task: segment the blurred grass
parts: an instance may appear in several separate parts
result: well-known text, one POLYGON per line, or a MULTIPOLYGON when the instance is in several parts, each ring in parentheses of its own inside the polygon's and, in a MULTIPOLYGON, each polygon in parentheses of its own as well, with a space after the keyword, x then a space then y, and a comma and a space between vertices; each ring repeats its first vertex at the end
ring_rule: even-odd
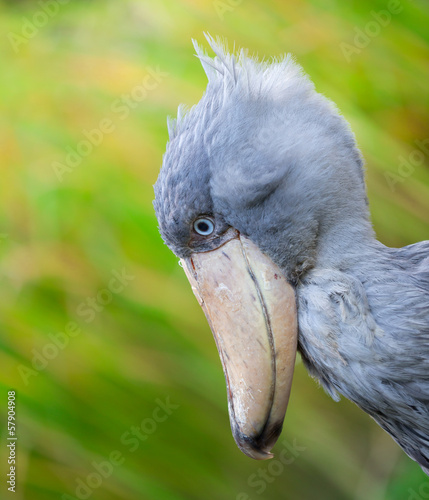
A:
POLYGON ((428 158, 391 190, 384 174, 398 172, 401 156, 407 158, 416 147, 415 141, 428 138, 428 7, 423 1, 401 1, 402 11, 348 63, 339 44, 353 42, 356 28, 364 29, 375 11, 386 8, 387 2, 322 0, 217 2, 189 0, 152 2, 132 0, 68 3, 15 52, 8 36, 21 33, 25 22, 42 9, 39 2, 0 2, 0 27, 4 37, 0 50, 0 159, 2 179, 0 186, 0 355, 2 399, 0 406, 2 497, 12 498, 5 489, 6 454, 5 415, 7 390, 14 387, 18 394, 18 490, 14 499, 48 500, 75 495, 77 480, 95 472, 92 462, 101 463, 117 449, 124 460, 89 496, 95 499, 313 499, 404 499, 427 482, 424 475, 371 420, 346 400, 335 405, 308 377, 298 362, 285 429, 276 450, 281 451, 283 438, 305 449, 281 473, 269 462, 255 463, 238 452, 229 430, 224 382, 213 339, 177 261, 159 238, 152 206, 153 188, 167 139, 166 116, 175 114, 178 103, 196 104, 207 82, 189 41, 192 37, 204 42, 202 31, 218 34, 266 58, 292 51, 321 91, 335 101, 352 125, 367 162, 368 189, 374 225, 381 242, 397 247, 428 238, 429 177, 428 158), (51 162, 65 162, 67 146, 73 148, 106 117, 112 119, 115 129, 60 183, 51 162), (166 397, 179 407, 132 451, 120 438, 134 426, 138 427, 166 397), (24 383, 18 367, 30 367, 35 351, 39 353, 72 321, 82 331, 24 383), (123 120, 111 105, 138 85, 152 67, 168 73, 123 120), (89 320, 79 312, 79 306, 108 286, 113 270, 123 270, 134 278, 89 320), (265 474, 264 490, 254 482, 265 474))

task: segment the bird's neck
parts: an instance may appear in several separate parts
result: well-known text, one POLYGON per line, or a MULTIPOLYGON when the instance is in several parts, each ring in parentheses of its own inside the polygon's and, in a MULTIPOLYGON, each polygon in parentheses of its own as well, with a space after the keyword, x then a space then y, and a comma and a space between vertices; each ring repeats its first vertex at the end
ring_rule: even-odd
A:
MULTIPOLYGON (((386 273, 390 272, 390 266, 385 264, 391 250, 376 240, 370 221, 363 220, 359 223, 338 224, 330 231, 324 232, 318 240, 317 257, 314 268, 307 273, 297 287, 297 299, 299 315, 299 349, 309 372, 318 379, 325 389, 334 399, 338 399, 337 391, 355 402, 359 402, 359 374, 353 373, 353 366, 362 363, 376 363, 372 356, 377 354, 369 349, 376 339, 384 335, 383 325, 387 323, 384 316, 385 312, 377 301, 377 283, 386 282, 386 273)), ((385 293, 382 298, 389 297, 389 293, 385 293)))

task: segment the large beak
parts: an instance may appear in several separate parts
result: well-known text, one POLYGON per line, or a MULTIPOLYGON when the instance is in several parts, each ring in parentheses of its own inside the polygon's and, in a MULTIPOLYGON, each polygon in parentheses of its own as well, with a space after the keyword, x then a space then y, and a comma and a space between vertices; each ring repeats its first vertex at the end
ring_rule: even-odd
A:
POLYGON ((281 270, 247 238, 240 235, 213 251, 192 254, 190 258, 182 259, 182 263, 195 295, 204 311, 213 333, 221 359, 226 380, 231 428, 238 447, 248 456, 255 459, 267 459, 273 456, 270 452, 281 432, 291 388, 297 345, 297 316, 294 290, 284 277, 281 270))

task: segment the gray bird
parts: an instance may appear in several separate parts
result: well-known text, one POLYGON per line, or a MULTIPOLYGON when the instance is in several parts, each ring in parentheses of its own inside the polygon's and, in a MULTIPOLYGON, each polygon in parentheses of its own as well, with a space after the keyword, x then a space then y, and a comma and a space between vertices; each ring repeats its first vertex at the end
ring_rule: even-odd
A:
POLYGON ((198 104, 187 112, 179 106, 177 119, 168 121, 169 141, 155 188, 154 205, 162 238, 180 260, 213 331, 225 374, 231 427, 236 443, 245 454, 258 460, 272 457, 271 450, 281 431, 288 401, 297 348, 309 372, 335 401, 341 393, 366 412, 429 474, 429 240, 398 249, 386 247, 375 238, 368 209, 362 158, 350 127, 333 103, 315 91, 313 84, 289 55, 271 63, 254 60, 244 50, 230 55, 220 40, 207 39, 217 57, 211 58, 194 42, 197 54, 208 77, 207 89, 198 104))

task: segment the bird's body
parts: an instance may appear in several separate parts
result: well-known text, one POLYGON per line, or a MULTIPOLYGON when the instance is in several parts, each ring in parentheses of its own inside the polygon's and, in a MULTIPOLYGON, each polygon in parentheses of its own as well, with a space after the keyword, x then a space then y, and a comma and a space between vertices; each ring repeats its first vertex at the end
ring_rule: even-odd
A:
POLYGON ((429 242, 423 242, 400 249, 391 249, 374 241, 355 253, 348 267, 315 266, 297 287, 299 334, 299 348, 308 370, 334 399, 338 399, 338 393, 348 398, 373 417, 382 428, 391 434, 401 447, 429 473, 429 312, 429 242))
MULTIPOLYGON (((295 292, 298 323, 298 347, 308 370, 334 399, 344 395, 373 417, 428 474, 429 466, 429 241, 398 249, 387 248, 376 240, 370 221, 361 156, 350 128, 333 104, 315 91, 313 85, 290 58, 262 64, 240 53, 237 60, 220 45, 209 39, 218 57, 211 59, 196 47, 209 80, 207 91, 197 106, 170 124, 170 140, 156 187, 155 206, 162 236, 173 251, 188 262, 188 276, 213 328, 213 313, 197 288, 201 275, 195 258, 221 251, 229 261, 231 241, 242 240, 244 260, 258 292, 272 352, 271 365, 276 368, 277 338, 270 325, 271 312, 263 295, 271 286, 264 273, 260 282, 246 251, 248 239, 280 270, 271 275, 276 280, 280 271, 295 292)), ((273 409, 276 405, 275 389, 291 384, 277 372, 271 382, 267 382, 271 395, 265 424, 251 423, 256 428, 251 438, 243 433, 243 422, 235 423, 234 405, 238 404, 229 391, 231 423, 237 444, 251 457, 254 449, 270 449, 281 428, 281 422, 272 422, 273 409)), ((231 371, 221 336, 217 341, 228 385, 231 371)), ((217 295, 227 288, 218 277, 212 282, 217 295)))

